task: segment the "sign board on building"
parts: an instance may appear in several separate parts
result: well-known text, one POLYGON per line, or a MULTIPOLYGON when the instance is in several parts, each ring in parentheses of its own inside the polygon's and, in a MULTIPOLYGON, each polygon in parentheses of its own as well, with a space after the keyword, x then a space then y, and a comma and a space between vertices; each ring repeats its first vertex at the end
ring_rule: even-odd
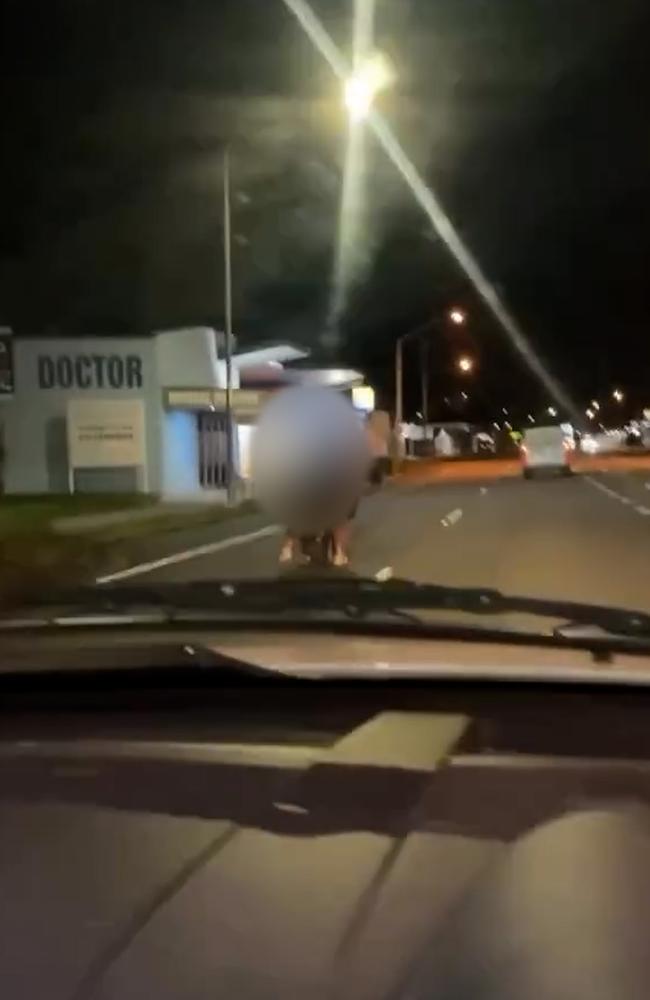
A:
MULTIPOLYGON (((226 405, 226 389, 168 389, 166 395, 166 404, 169 408, 225 411, 226 405)), ((256 390, 240 389, 232 389, 231 394, 231 403, 234 416, 256 416, 269 396, 268 392, 256 390)))
POLYGON ((10 328, 4 327, 0 327, 0 398, 5 397, 12 396, 14 392, 14 372, 13 349, 12 332, 10 328))
POLYGON ((69 463, 71 468, 93 468, 142 466, 146 463, 144 405, 142 400, 73 399, 68 401, 67 422, 69 463))
POLYGON ((120 355, 115 353, 108 354, 64 353, 48 354, 38 354, 37 360, 37 381, 40 389, 141 389, 143 384, 143 361, 139 354, 120 355))
POLYGON ((354 408, 366 413, 370 413, 374 410, 375 404, 375 393, 373 387, 366 385, 352 387, 352 401, 354 408))

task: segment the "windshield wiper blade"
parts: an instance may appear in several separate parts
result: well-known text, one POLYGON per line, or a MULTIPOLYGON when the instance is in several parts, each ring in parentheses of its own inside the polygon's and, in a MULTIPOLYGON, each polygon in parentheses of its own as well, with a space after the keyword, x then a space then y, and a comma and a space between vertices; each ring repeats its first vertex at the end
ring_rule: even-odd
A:
POLYGON ((644 612, 596 604, 504 594, 495 588, 455 587, 397 579, 384 582, 358 577, 308 579, 287 578, 263 580, 203 581, 138 585, 114 585, 83 588, 47 596, 39 605, 82 610, 84 614, 126 614, 135 610, 156 609, 165 620, 174 620, 189 610, 208 612, 220 619, 241 616, 260 617, 330 612, 361 620, 377 613, 408 616, 406 612, 440 610, 490 616, 511 613, 518 613, 560 620, 561 624, 554 627, 552 634, 561 639, 578 625, 591 626, 607 634, 625 637, 650 638, 650 615, 644 612))

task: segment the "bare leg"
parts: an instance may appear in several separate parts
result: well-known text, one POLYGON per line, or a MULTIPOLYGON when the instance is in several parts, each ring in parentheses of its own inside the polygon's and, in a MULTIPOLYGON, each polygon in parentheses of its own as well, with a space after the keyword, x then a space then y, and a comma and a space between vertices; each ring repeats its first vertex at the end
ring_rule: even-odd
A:
POLYGON ((335 547, 334 561, 335 565, 346 565, 349 561, 349 550, 352 522, 348 520, 333 530, 333 534, 335 547))
POLYGON ((290 562, 294 559, 295 545, 295 539, 291 534, 287 532, 284 537, 280 553, 279 560, 282 563, 290 562))

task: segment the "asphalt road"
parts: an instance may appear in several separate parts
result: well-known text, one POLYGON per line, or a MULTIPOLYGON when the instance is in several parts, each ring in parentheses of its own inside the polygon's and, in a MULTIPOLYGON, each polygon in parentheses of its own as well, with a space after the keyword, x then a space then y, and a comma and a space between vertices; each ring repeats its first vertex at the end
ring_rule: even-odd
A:
MULTIPOLYGON (((584 472, 568 478, 525 480, 515 476, 450 482, 420 479, 390 484, 361 503, 352 548, 352 568, 360 575, 373 576, 382 571, 420 581, 495 587, 509 593, 597 602, 650 610, 650 469, 643 471, 584 472)), ((133 578, 152 582, 209 579, 273 578, 277 576, 280 535, 278 531, 251 538, 244 532, 234 539, 217 541, 212 549, 207 528, 202 555, 187 550, 172 554, 168 564, 133 578)))

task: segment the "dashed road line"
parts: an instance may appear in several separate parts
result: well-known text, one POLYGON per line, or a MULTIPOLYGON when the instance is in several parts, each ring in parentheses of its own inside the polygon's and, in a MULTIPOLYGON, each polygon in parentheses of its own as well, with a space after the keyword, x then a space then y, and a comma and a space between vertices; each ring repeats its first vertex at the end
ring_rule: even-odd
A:
MULTIPOLYGON (((640 505, 635 504, 634 500, 612 489, 605 484, 599 481, 590 476, 585 476, 585 479, 592 485, 611 498, 616 500, 624 505, 633 507, 636 512, 642 516, 650 516, 650 508, 640 505)), ((650 489, 650 483, 645 483, 646 488, 650 489)))

